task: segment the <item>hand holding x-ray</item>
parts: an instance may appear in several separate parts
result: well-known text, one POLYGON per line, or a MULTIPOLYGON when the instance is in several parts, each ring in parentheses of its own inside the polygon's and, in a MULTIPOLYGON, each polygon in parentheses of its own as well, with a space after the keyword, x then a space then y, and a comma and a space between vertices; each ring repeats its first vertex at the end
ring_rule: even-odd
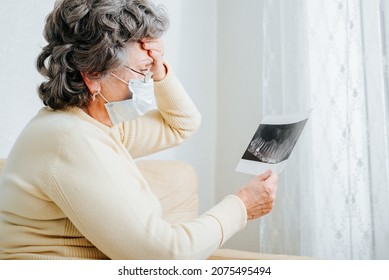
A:
POLYGON ((275 200, 277 188, 278 177, 276 174, 272 174, 271 170, 269 170, 264 173, 251 179, 245 187, 240 190, 236 195, 242 200, 246 207, 247 213, 247 219, 250 220, 255 219, 264 215, 268 214, 273 208, 275 200))

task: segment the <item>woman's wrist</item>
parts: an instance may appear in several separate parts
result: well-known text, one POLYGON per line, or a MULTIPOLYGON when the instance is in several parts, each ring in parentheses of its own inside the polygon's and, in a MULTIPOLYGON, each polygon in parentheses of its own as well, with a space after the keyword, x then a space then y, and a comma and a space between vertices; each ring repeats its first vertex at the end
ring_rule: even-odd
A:
POLYGON ((154 72, 153 75, 153 80, 156 82, 163 80, 167 75, 168 70, 165 64, 163 64, 162 67, 160 67, 161 70, 157 72, 154 72))

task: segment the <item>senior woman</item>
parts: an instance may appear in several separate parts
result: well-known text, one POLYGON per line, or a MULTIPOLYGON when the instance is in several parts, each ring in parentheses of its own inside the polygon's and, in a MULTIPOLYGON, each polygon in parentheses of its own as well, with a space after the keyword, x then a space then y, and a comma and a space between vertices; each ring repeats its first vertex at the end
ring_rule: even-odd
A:
POLYGON ((248 219, 254 219, 269 212, 273 206, 278 177, 268 172, 254 178, 236 194, 226 196, 222 201, 198 218, 178 224, 170 224, 162 218, 160 204, 135 164, 134 159, 179 144, 196 130, 200 122, 200 115, 169 66, 163 60, 164 51, 161 36, 167 28, 168 20, 162 8, 144 0, 61 0, 56 3, 54 9, 47 17, 44 33, 47 44, 37 59, 38 71, 48 79, 39 86, 39 95, 45 105, 23 130, 8 157, 0 183, 0 259, 204 259, 239 230, 243 229, 248 219), (155 100, 157 109, 149 110, 155 100))

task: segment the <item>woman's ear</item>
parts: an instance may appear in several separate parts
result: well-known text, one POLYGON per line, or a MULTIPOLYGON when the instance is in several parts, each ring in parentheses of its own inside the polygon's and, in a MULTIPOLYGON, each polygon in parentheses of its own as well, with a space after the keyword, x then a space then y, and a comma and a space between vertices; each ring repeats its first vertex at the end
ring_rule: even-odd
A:
POLYGON ((88 88, 90 93, 93 94, 96 92, 100 91, 101 87, 99 78, 102 76, 98 73, 90 73, 80 72, 83 79, 85 83, 88 88))

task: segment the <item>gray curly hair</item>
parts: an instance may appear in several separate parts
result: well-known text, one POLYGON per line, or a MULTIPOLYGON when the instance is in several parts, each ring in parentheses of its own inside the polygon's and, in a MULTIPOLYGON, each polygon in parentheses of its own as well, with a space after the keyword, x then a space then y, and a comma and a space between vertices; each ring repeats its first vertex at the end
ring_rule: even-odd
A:
POLYGON ((99 73, 91 78, 100 79, 116 68, 125 63, 126 55, 126 46, 130 43, 134 43, 146 37, 159 38, 167 29, 169 24, 167 14, 162 6, 156 6, 146 0, 58 0, 55 5, 53 10, 47 17, 44 32, 44 36, 48 44, 43 48, 37 59, 37 70, 48 79, 38 87, 39 96, 45 105, 55 110, 71 106, 85 107, 90 100, 89 91, 80 73, 99 73))

